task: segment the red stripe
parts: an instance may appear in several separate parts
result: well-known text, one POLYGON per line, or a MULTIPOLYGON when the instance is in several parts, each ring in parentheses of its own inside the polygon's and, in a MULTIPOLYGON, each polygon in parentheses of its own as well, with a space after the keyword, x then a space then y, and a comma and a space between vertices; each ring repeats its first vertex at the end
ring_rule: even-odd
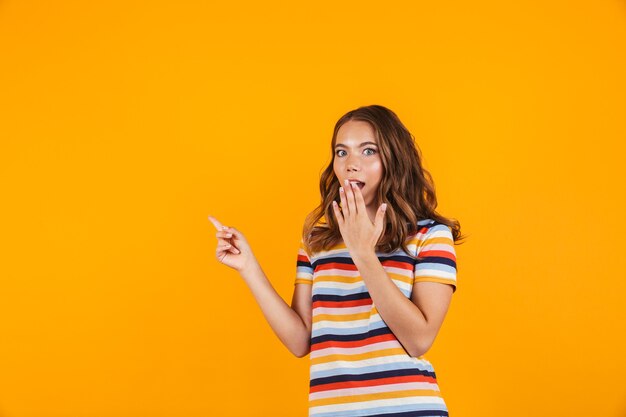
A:
MULTIPOLYGON (((321 263, 316 266, 315 271, 322 270, 328 270, 335 269, 349 271, 356 271, 358 270, 355 265, 351 264, 333 262, 327 263, 321 263)), ((394 260, 385 260, 380 263, 384 266, 394 267, 399 269, 412 270, 413 266, 411 263, 394 260)), ((299 256, 298 259, 307 261, 306 259, 299 256)))
POLYGON ((420 257, 442 257, 447 258, 452 260, 456 260, 455 255, 448 251, 434 250, 427 250, 425 251, 421 251, 419 254, 420 257))
POLYGON ((329 341, 317 343, 311 345, 311 351, 316 351, 322 349, 331 347, 344 348, 348 348, 361 347, 385 341, 396 340, 396 337, 392 334, 386 334, 374 336, 360 340, 352 341, 329 341))
POLYGON ((361 381, 353 381, 337 382, 310 387, 309 393, 326 391, 345 388, 353 388, 374 386, 410 382, 423 382, 436 383, 436 379, 430 376, 418 375, 409 375, 405 376, 402 376, 383 378, 361 381))
POLYGON ((413 266, 411 263, 392 260, 386 260, 381 263, 384 266, 393 267, 401 269, 409 270, 413 270, 413 266))
POLYGON ((342 263, 330 262, 331 263, 319 264, 316 269, 317 270, 322 270, 337 269, 351 271, 356 271, 357 269, 355 265, 346 264, 342 263))

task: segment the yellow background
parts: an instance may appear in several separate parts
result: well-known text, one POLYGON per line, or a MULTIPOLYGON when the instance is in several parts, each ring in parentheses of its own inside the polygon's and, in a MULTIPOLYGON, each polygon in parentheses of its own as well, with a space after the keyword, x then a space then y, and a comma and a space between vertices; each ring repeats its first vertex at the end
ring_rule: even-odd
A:
POLYGON ((334 124, 343 113, 361 105, 382 104, 395 111, 416 137, 436 184, 441 214, 459 219, 468 241, 457 247, 459 286, 442 329, 427 358, 433 363, 452 417, 626 415, 625 207, 626 15, 623 1, 433 2, 124 2, 34 2, 9 0, 0 2, 0 184, 1 188, 0 309, 0 417, 95 416, 306 416, 309 358, 296 359, 279 343, 239 275, 215 260, 215 230, 207 219, 208 214, 246 234, 272 284, 290 302, 303 217, 319 203, 318 178, 331 156, 329 145, 334 124))

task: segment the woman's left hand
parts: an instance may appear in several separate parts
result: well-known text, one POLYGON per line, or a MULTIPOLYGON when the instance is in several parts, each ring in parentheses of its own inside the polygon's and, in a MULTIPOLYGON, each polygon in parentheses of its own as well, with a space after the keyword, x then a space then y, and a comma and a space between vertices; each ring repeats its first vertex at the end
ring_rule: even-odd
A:
POLYGON ((341 234, 346 245, 352 256, 356 256, 375 252, 376 245, 383 229, 383 224, 386 204, 381 204, 376 214, 373 224, 369 217, 360 188, 346 181, 343 191, 340 187, 341 211, 336 202, 333 202, 333 209, 338 222, 341 234))

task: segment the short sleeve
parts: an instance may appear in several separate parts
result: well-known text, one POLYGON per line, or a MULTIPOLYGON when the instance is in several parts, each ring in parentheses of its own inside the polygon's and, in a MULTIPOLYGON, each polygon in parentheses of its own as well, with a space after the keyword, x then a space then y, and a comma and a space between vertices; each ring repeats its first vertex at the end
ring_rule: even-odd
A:
POLYGON ((455 293, 457 280, 456 255, 453 237, 450 227, 444 224, 437 224, 431 225, 421 238, 418 234, 418 239, 417 254, 421 259, 416 262, 414 269, 414 282, 438 282, 452 285, 455 293))
POLYGON ((313 270, 310 258, 301 239, 300 244, 298 250, 297 259, 296 278, 294 284, 307 284, 312 285, 313 281, 313 270))

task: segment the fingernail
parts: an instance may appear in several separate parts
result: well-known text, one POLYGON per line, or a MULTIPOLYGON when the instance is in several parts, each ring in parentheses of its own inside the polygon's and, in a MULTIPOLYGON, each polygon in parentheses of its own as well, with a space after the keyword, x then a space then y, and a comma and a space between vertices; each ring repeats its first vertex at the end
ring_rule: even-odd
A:
POLYGON ((387 206, 387 204, 385 203, 382 204, 382 209, 383 211, 386 210, 387 206))
POLYGON ((344 192, 343 187, 340 187, 339 191, 341 192, 339 193, 343 193, 344 192))

